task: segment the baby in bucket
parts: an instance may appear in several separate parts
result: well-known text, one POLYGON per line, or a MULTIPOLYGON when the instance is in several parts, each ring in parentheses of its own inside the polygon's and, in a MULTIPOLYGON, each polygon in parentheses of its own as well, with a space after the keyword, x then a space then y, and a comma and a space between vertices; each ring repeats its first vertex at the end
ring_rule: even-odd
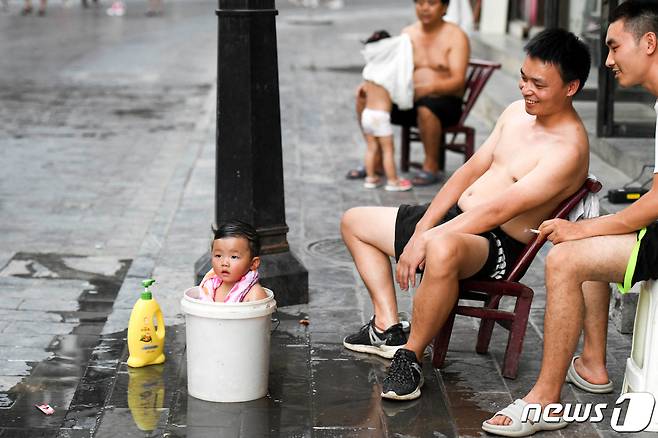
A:
POLYGON ((221 224, 215 232, 213 241, 211 245, 211 260, 212 268, 204 277, 199 286, 199 299, 206 302, 213 302, 236 303, 244 301, 253 301, 267 298, 266 292, 259 283, 258 268, 260 264, 259 252, 261 247, 257 231, 249 224, 238 221, 230 221, 221 224))

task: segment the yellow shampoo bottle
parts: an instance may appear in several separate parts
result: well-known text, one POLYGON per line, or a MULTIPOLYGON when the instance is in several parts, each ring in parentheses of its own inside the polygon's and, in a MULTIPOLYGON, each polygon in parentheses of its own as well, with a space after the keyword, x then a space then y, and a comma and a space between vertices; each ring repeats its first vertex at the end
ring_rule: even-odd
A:
POLYGON ((127 365, 131 367, 141 367, 154 364, 159 364, 165 361, 164 349, 165 331, 165 326, 161 310, 148 288, 156 281, 152 279, 148 279, 141 282, 145 289, 140 298, 133 307, 130 318, 127 337, 128 341, 129 357, 127 365))

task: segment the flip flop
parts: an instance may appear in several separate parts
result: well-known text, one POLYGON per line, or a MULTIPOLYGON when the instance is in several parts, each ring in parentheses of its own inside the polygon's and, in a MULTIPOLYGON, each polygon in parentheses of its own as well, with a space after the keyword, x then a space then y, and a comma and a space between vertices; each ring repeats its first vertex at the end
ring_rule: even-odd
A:
POLYGON ((363 185, 365 189, 374 189, 380 187, 383 183, 382 178, 377 176, 372 178, 368 177, 365 178, 365 181, 363 185))
POLYGON ((349 170, 346 176, 346 178, 350 180, 357 179, 362 179, 366 177, 367 175, 366 170, 364 166, 357 166, 359 167, 349 170))
POLYGON ((487 432, 498 435, 510 437, 523 437, 532 435, 537 432, 542 431, 552 431, 564 428, 569 424, 560 418, 558 422, 547 422, 541 417, 538 422, 533 422, 529 420, 525 422, 521 422, 522 413, 525 407, 528 403, 520 399, 518 399, 500 411, 496 412, 492 418, 501 415, 511 419, 512 423, 508 425, 494 425, 484 421, 482 424, 482 429, 487 432))
MULTIPOLYGON (((346 179, 351 180, 358 179, 362 179, 364 178, 368 175, 364 166, 359 166, 351 170, 350 169, 346 175, 346 179)), ((375 174, 380 176, 384 174, 382 170, 377 170, 376 169, 375 174)))
POLYGON ((574 366, 575 360, 581 356, 574 356, 568 369, 566 379, 565 379, 567 383, 570 383, 584 391, 596 394, 612 393, 614 387, 612 380, 605 384, 594 384, 587 381, 580 376, 577 372, 574 366))
POLYGON ((439 178, 438 174, 437 174, 422 170, 419 170, 411 181, 414 186, 425 186, 435 184, 439 182, 439 178))
POLYGON ((393 184, 387 183, 385 187, 385 191, 395 192, 408 191, 412 189, 413 187, 412 183, 409 180, 405 179, 399 179, 397 183, 393 184))

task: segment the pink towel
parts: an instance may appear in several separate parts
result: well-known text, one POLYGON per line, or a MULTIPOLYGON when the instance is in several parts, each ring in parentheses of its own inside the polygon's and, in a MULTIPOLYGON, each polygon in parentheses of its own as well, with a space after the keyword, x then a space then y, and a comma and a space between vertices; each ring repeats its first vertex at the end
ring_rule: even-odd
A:
MULTIPOLYGON (((223 302, 228 303, 235 303, 242 302, 252 286, 258 282, 259 279, 258 270, 249 270, 239 281, 235 283, 227 295, 223 302)), ((201 292, 199 298, 200 300, 208 302, 215 302, 216 291, 222 283, 221 279, 217 277, 212 268, 204 277, 200 284, 201 292)))

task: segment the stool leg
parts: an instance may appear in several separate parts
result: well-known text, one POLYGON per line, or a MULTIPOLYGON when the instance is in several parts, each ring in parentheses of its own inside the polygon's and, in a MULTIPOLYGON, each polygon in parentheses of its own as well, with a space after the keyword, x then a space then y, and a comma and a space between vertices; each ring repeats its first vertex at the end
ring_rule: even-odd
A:
POLYGON ((442 133, 440 140, 439 147, 438 159, 439 169, 440 171, 444 171, 445 169, 446 153, 446 134, 442 133))
POLYGON ((512 323, 510 329, 507 346, 504 358, 503 369, 503 376, 510 379, 515 379, 517 375, 518 367, 528 320, 530 308, 532 300, 532 290, 530 297, 521 295, 517 299, 515 310, 515 318, 512 323))
POLYGON ((475 136, 475 132, 473 129, 469 129, 466 134, 465 149, 465 157, 464 161, 466 161, 471 158, 474 153, 475 136))
MULTIPOLYGON (((476 346, 476 352, 479 354, 486 354, 489 346, 496 320, 483 318, 480 323, 480 327, 478 332, 478 336, 476 346)), ((484 303, 484 307, 488 309, 497 309, 500 301, 501 296, 492 296, 484 303)))
POLYGON ((492 332, 495 325, 495 320, 491 319, 482 319, 479 327, 476 349, 477 354, 486 354, 488 351, 488 349, 492 335, 492 332))
POLYGON ((434 339, 433 348, 432 363, 434 368, 442 368, 447 352, 455 318, 455 310, 454 308, 441 330, 437 334, 434 339))
POLYGON ((410 130, 411 130, 409 126, 402 126, 401 133, 401 143, 400 164, 400 168, 401 172, 409 172, 410 147, 410 130))

